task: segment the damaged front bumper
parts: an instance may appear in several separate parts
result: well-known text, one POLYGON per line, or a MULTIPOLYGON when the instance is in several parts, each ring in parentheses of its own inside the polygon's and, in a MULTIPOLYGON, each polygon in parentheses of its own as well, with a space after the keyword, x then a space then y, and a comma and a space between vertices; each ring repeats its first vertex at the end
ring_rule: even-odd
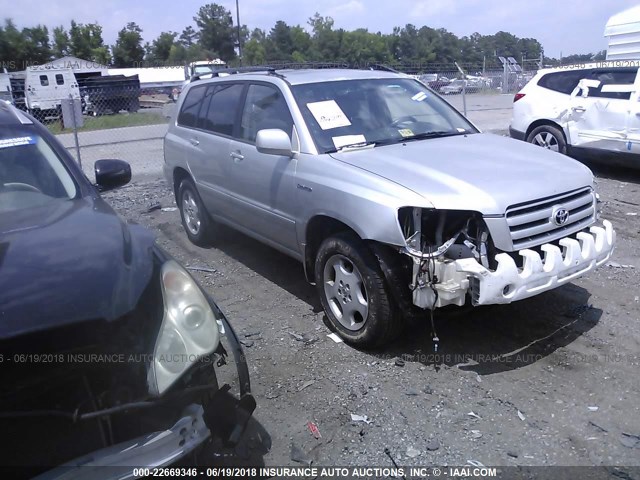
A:
POLYGON ((511 256, 505 253, 500 253, 495 256, 497 266, 495 270, 488 269, 473 258, 465 258, 454 260, 437 260, 436 267, 437 284, 417 284, 413 291, 413 303, 422 308, 440 307, 452 304, 462 306, 470 292, 473 305, 504 304, 527 298, 560 286, 594 269, 608 260, 613 252, 616 234, 611 223, 605 220, 602 226, 591 226, 588 231, 582 231, 573 236, 560 239, 558 243, 562 248, 552 244, 544 244, 540 248, 544 253, 543 258, 536 250, 524 249, 518 252, 523 258, 523 266, 519 268, 511 256))
MULTIPOLYGON (((251 391, 249 372, 245 356, 237 335, 224 315, 209 297, 210 306, 218 313, 222 337, 226 342, 235 363, 238 382, 239 398, 231 392, 231 387, 227 382, 211 394, 205 385, 201 391, 206 394, 206 401, 185 405, 178 420, 171 426, 163 430, 153 432, 91 452, 45 472, 34 478, 40 480, 67 480, 74 479, 115 480, 153 476, 153 468, 170 466, 194 452, 212 437, 220 438, 225 445, 233 446, 239 443, 246 427, 256 407, 256 403, 251 391)), ((135 416, 136 409, 144 407, 144 402, 132 405, 129 413, 135 416)), ((172 408, 164 404, 165 409, 172 408)))
POLYGON ((37 480, 65 480, 85 478, 106 480, 136 478, 149 475, 148 469, 170 465, 193 451, 209 438, 210 432, 204 420, 204 408, 200 405, 192 404, 185 409, 181 418, 169 429, 152 433, 144 436, 96 451, 67 463, 36 477, 37 480))

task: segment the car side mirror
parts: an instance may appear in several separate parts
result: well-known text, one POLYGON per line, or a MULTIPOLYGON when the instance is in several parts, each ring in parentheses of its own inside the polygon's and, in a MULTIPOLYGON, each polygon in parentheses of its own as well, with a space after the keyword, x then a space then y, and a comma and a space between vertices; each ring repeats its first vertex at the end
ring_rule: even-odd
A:
POLYGON ((256 141, 256 147, 259 152, 267 154, 292 157, 292 145, 288 134, 280 129, 264 129, 257 132, 256 141))
POLYGON ((94 167, 96 182, 96 184, 102 192, 103 191, 110 190, 124 185, 130 182, 131 178, 131 168, 129 164, 123 160, 111 159, 103 159, 95 162, 94 167))

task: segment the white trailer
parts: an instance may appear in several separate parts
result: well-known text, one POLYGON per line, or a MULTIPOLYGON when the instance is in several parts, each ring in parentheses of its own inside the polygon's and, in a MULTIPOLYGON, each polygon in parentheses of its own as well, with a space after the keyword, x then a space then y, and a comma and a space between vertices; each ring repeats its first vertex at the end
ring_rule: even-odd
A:
POLYGON ((184 80, 184 76, 183 67, 179 66, 168 66, 164 67, 130 68, 109 68, 107 72, 110 75, 122 75, 129 77, 137 75, 140 82, 140 88, 144 90, 161 89, 165 89, 169 91, 174 87, 181 85, 184 80))
POLYGON ((80 93, 77 81, 72 70, 68 68, 58 68, 44 65, 38 66, 28 67, 25 73, 25 83, 24 87, 25 101, 25 105, 28 110, 35 113, 44 112, 59 111, 61 107, 62 99, 72 98, 76 99, 80 99, 80 93))

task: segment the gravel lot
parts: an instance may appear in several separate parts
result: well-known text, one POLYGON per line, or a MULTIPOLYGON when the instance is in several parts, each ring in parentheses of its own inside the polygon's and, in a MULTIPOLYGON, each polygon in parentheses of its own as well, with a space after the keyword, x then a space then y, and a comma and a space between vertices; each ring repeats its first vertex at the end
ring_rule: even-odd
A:
MULTIPOLYGON (((537 297, 506 306, 443 310, 435 312, 441 351, 434 355, 428 323, 410 328, 403 337, 380 351, 361 351, 331 340, 314 287, 305 282, 301 264, 231 229, 221 228, 213 249, 191 246, 182 228, 178 211, 146 210, 157 201, 164 207, 175 207, 172 191, 153 169, 128 186, 103 196, 125 217, 154 229, 162 246, 186 265, 209 268, 215 271, 193 273, 223 309, 244 342, 258 406, 255 415, 271 437, 272 448, 263 458, 266 465, 298 465, 291 456, 320 465, 365 465, 392 466, 390 455, 400 465, 466 465, 471 460, 494 466, 525 465, 640 465, 640 237, 640 173, 596 167, 599 191, 604 202, 603 217, 612 221, 619 237, 613 261, 587 277, 537 297), (316 440, 307 427, 308 421, 316 424, 322 437, 316 440), (367 418, 353 420, 352 414, 367 418)), ((485 110, 486 120, 507 129, 508 117, 501 106, 493 117, 485 110)))

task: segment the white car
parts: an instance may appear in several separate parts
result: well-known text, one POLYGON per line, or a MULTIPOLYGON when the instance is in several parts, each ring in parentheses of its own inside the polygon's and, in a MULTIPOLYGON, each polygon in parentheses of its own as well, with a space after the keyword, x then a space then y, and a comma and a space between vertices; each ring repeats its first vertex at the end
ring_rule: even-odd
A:
POLYGON ((511 137, 529 142, 565 154, 614 152, 635 155, 634 161, 640 153, 640 79, 638 75, 639 61, 604 61, 580 66, 540 70, 514 97, 513 116, 510 128, 511 137))

